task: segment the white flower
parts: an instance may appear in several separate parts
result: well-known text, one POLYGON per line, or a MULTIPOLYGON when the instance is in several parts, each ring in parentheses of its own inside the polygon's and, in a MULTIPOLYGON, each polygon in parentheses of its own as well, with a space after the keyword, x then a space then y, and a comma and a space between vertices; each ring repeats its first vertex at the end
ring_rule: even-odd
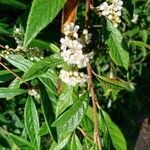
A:
POLYGON ((106 17, 110 20, 111 20, 114 26, 114 27, 118 27, 118 24, 121 23, 120 17, 121 15, 121 13, 123 2, 122 0, 113 0, 111 4, 107 5, 109 4, 106 2, 102 3, 100 6, 96 7, 97 11, 98 11, 99 15, 102 15, 106 17))
POLYGON ((87 32, 89 31, 86 29, 84 29, 83 32, 84 38, 82 42, 83 44, 86 43, 84 44, 89 44, 91 42, 92 34, 87 32))
POLYGON ((60 40, 61 44, 61 50, 66 50, 70 42, 70 40, 66 35, 65 38, 61 38, 60 40))
POLYGON ((18 33, 20 32, 20 29, 19 28, 15 28, 15 32, 18 33))
POLYGON ((118 25, 119 24, 115 23, 113 24, 116 29, 118 26, 118 25))
POLYGON ((9 49, 9 46, 7 45, 5 45, 5 49, 9 49))
MULTIPOLYGON (((66 35, 65 38, 61 38, 61 50, 62 48, 61 56, 63 57, 64 61, 68 63, 69 64, 73 65, 77 65, 80 68, 86 67, 86 65, 89 60, 89 58, 85 58, 88 56, 86 55, 84 55, 82 50, 83 46, 82 44, 81 44, 76 40, 69 39, 66 35)), ((87 35, 85 35, 86 41, 86 42, 90 42, 90 39, 89 39, 91 35, 89 34, 87 35)), ((84 33, 86 32, 87 33, 85 30, 84 33)))
POLYGON ((73 74, 76 78, 79 74, 77 71, 74 71, 73 74))
POLYGON ((75 65, 76 63, 77 67, 79 63, 80 65, 80 61, 83 60, 84 56, 82 53, 82 50, 78 50, 74 51, 74 53, 71 53, 70 58, 68 62, 70 64, 74 64, 75 65))
POLYGON ((61 80, 67 84, 70 82, 69 77, 69 72, 65 71, 66 70, 62 70, 61 69, 60 74, 59 76, 61 80))
MULTIPOLYGON (((74 23, 70 23, 64 27, 64 31, 65 37, 60 39, 61 45, 61 50, 62 50, 60 54, 61 55, 63 59, 67 64, 74 65, 73 68, 75 67, 82 68, 86 67, 91 57, 91 53, 87 54, 84 54, 83 51, 83 47, 84 47, 91 42, 91 39, 92 35, 86 30, 87 29, 83 30, 83 33, 79 39, 78 34, 79 26, 74 25, 74 23)), ((74 86, 78 84, 81 86, 87 81, 87 75, 80 73, 76 71, 69 71, 61 70, 60 73, 59 78, 65 83, 69 86, 74 86)))
POLYGON ((108 7, 108 6, 107 2, 105 2, 101 4, 101 5, 95 8, 98 10, 102 10, 100 11, 107 9, 108 7))
POLYGON ((72 72, 70 70, 70 72, 63 70, 62 71, 61 69, 60 74, 59 76, 61 80, 69 86, 73 86, 78 85, 76 84, 83 85, 87 80, 87 75, 83 74, 85 73, 80 73, 76 71, 72 72))
POLYGON ((28 91, 28 93, 31 97, 32 96, 36 97, 38 94, 38 92, 34 89, 32 89, 28 91))
POLYGON ((60 40, 61 44, 61 50, 63 50, 64 51, 68 49, 66 48, 74 50, 75 49, 79 50, 82 49, 83 45, 82 47, 82 43, 81 45, 77 40, 73 40, 69 38, 67 37, 69 36, 65 36, 65 38, 61 38, 60 40))
POLYGON ((130 21, 133 23, 137 23, 139 16, 138 14, 133 14, 133 19, 130 21))
POLYGON ((79 26, 74 24, 73 21, 72 23, 68 24, 65 26, 63 32, 64 30, 64 34, 68 36, 69 35, 74 36, 72 37, 78 38, 78 34, 77 33, 79 29, 79 26))
POLYGON ((123 1, 121 0, 114 0, 112 4, 113 6, 113 10, 116 11, 121 10, 122 9, 123 1))
POLYGON ((121 11, 118 11, 114 13, 118 16, 121 16, 121 11))
POLYGON ((81 44, 76 40, 72 40, 74 41, 70 42, 70 45, 68 47, 71 49, 81 50, 83 48, 82 44, 81 44))

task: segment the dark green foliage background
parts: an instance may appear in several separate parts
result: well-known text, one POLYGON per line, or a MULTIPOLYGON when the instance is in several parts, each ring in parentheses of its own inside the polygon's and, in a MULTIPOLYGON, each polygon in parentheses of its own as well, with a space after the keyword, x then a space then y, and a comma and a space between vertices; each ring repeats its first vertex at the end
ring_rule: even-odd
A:
MULTIPOLYGON (((122 23, 119 29, 123 35, 123 37, 127 43, 130 57, 130 62, 128 72, 123 68, 113 64, 108 53, 106 43, 101 40, 107 39, 107 35, 106 30, 101 27, 96 27, 96 25, 105 25, 106 23, 105 18, 99 18, 91 10, 90 17, 90 24, 91 26, 90 31, 93 35, 93 39, 90 47, 95 53, 92 64, 95 72, 100 73, 104 76, 109 76, 109 64, 112 64, 115 76, 132 82, 135 86, 135 90, 132 92, 124 91, 126 90, 121 91, 116 96, 115 91, 110 95, 104 96, 105 89, 101 88, 101 85, 95 77, 94 80, 97 96, 103 109, 110 115, 112 119, 119 127, 125 136, 129 150, 133 150, 137 138, 141 123, 144 119, 150 116, 150 69, 150 25, 150 0, 124 0, 125 8, 123 12, 124 14, 122 19, 122 23), (136 24, 131 22, 133 13, 140 15, 136 24), (107 106, 110 99, 112 100, 112 105, 109 109, 107 106)), ((13 36, 13 32, 14 26, 19 27, 21 24, 25 30, 26 28, 26 24, 31 5, 32 0, 22 0, 18 1, 14 0, 0 0, 0 45, 8 45, 14 49, 16 46, 13 36)), ((12 133, 20 136, 27 137, 26 133, 22 132, 24 129, 24 111, 26 100, 28 96, 25 92, 24 94, 17 96, 10 100, 0 99, 0 126, 12 133)), ((61 20, 61 12, 53 21, 36 36, 36 38, 49 43, 55 43, 59 48, 59 40, 61 36, 60 30, 61 20)), ((9 73, 3 74, 4 67, 0 67, 0 87, 8 87, 8 86, 15 77, 9 73)), ((81 0, 81 4, 78 10, 77 24, 83 26, 84 10, 84 1, 81 0)), ((52 142, 52 139, 47 134, 41 140, 42 149, 47 149, 52 142)), ((42 112, 42 109, 38 100, 34 101, 40 117, 40 126, 44 119, 42 112)), ((15 71, 20 76, 24 74, 20 71, 19 71, 9 63, 3 59, 2 60, 4 64, 15 71)), ((0 136, 0 145, 4 146, 7 150, 9 146, 9 142, 0 136)), ((39 82, 36 78, 29 83, 35 87, 39 86, 39 82)), ((42 48, 45 57, 52 54, 54 50, 44 50, 42 48)), ((28 88, 26 84, 22 84, 20 88, 25 89, 28 88)), ((102 0, 95 0, 95 5, 99 4, 102 0)), ((26 40, 24 44, 27 44, 26 40)), ((4 50, 1 47, 0 50, 4 50)), ((44 96, 48 98, 48 95, 44 96)), ((75 138, 77 138, 75 134, 75 138)))

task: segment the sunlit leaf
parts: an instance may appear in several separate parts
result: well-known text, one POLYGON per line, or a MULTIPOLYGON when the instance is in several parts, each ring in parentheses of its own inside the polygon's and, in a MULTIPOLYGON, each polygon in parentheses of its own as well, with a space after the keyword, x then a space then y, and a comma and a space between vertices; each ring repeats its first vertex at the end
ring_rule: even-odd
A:
POLYGON ((121 34, 118 29, 114 27, 112 23, 109 20, 108 22, 108 29, 110 33, 109 34, 109 39, 108 37, 107 44, 109 49, 109 53, 111 57, 115 64, 116 64, 120 66, 122 66, 126 69, 128 69, 129 61, 129 54, 125 49, 123 43, 124 45, 123 40, 123 38, 121 34))
POLYGON ((39 32, 49 24, 56 16, 65 4, 66 0, 60 0, 62 1, 54 0, 45 0, 43 4, 43 1, 41 0, 33 0, 31 9, 29 15, 27 23, 27 27, 26 29, 24 41, 24 45, 27 46, 39 32))
POLYGON ((32 66, 28 69, 28 71, 24 74, 23 79, 26 80, 30 80, 39 76, 40 75, 44 74, 48 69, 49 68, 54 68, 58 65, 62 63, 62 59, 61 61, 60 57, 55 57, 55 55, 50 55, 52 56, 43 59, 37 62, 32 66))
POLYGON ((50 150, 60 150, 64 148, 68 143, 70 139, 70 135, 71 137, 70 133, 67 137, 63 138, 64 139, 58 142, 59 143, 53 142, 50 148, 50 150))
POLYGON ((84 94, 77 100, 76 101, 73 106, 72 106, 58 118, 56 119, 52 125, 53 126, 57 127, 57 128, 59 135, 65 135, 70 133, 76 129, 76 128, 80 123, 86 111, 88 103, 88 98, 87 94, 84 94))
POLYGON ((16 88, 10 89, 12 88, 0 88, 0 98, 5 98, 14 97, 21 94, 26 93, 26 90, 16 88))
POLYGON ((36 108, 36 107, 32 98, 33 97, 28 96, 30 97, 28 98, 25 106, 24 114, 25 126, 31 142, 35 145, 37 149, 40 149, 40 136, 38 135, 39 129, 39 119, 38 114, 36 108))
MULTIPOLYGON (((112 142, 113 146, 116 150, 127 150, 127 146, 126 141, 121 131, 117 126, 110 118, 108 114, 101 109, 100 112, 100 122, 101 122, 103 126, 105 126, 106 129, 104 133, 103 133, 105 138, 110 138, 111 142, 112 142), (108 134, 107 135, 107 136, 104 135, 108 134)), ((103 139, 107 141, 109 140, 107 139, 103 139)), ((107 145, 109 144, 108 142, 107 145)))
POLYGON ((64 89, 59 97, 56 108, 56 113, 58 117, 67 107, 71 106, 74 102, 74 101, 78 99, 78 97, 75 92, 72 86, 70 89, 70 86, 68 90, 68 88, 64 89))

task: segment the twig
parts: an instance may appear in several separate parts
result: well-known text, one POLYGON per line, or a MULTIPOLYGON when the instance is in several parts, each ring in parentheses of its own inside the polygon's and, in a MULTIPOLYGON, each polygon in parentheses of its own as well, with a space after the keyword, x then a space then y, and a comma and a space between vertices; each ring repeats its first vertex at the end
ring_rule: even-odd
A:
POLYGON ((83 135, 84 137, 88 137, 89 139, 93 141, 93 139, 90 135, 89 136, 85 130, 79 127, 78 128, 83 135))
POLYGON ((1 49, 2 48, 6 48, 4 46, 0 44, 1 49))
POLYGON ((88 69, 87 67, 89 79, 88 80, 88 89, 91 93, 92 99, 93 110, 94 118, 94 141, 98 146, 99 150, 102 150, 101 141, 99 133, 98 123, 97 114, 97 106, 98 108, 100 107, 97 101, 97 97, 94 90, 92 78, 92 70, 91 65, 92 64, 88 63, 88 69))
MULTIPOLYGON (((88 90, 90 91, 92 98, 93 111, 94 117, 94 144, 95 142, 98 146, 98 149, 101 150, 102 150, 101 141, 99 133, 98 123, 97 114, 97 104, 98 104, 96 95, 94 90, 92 78, 92 68, 90 63, 88 63, 87 70, 89 79, 88 77, 88 90)), ((89 13, 91 0, 86 0, 86 8, 85 23, 85 27, 88 27, 89 17, 89 13)))
POLYGON ((24 83, 29 87, 31 86, 26 82, 24 82, 24 80, 11 70, 5 65, 1 62, 0 61, 0 65, 13 75, 23 83, 24 83))

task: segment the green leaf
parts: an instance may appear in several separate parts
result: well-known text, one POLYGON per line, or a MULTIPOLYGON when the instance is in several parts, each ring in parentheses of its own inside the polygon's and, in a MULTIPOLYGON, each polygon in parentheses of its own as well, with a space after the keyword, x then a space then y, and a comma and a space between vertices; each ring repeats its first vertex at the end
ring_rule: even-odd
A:
POLYGON ((46 73, 42 75, 42 77, 49 78, 55 86, 56 88, 58 85, 58 73, 53 69, 51 68, 50 67, 46 73))
MULTIPOLYGON (((111 141, 115 150, 127 150, 127 146, 126 141, 122 133, 118 127, 116 125, 110 118, 108 114, 101 109, 100 112, 100 117, 99 117, 101 125, 105 126, 106 128, 105 132, 104 130, 102 130, 104 135, 108 134, 106 135, 109 135, 105 137, 107 138, 110 138, 111 141)), ((107 140, 108 142, 108 139, 104 139, 104 141, 107 140)), ((107 144, 108 146, 108 143, 107 144)))
POLYGON ((118 29, 114 27, 110 21, 108 21, 108 24, 107 22, 109 33, 110 31, 109 37, 107 41, 107 44, 109 49, 109 53, 112 59, 116 65, 122 66, 126 69, 128 69, 129 61, 129 54, 124 48, 123 38, 121 34, 118 29))
POLYGON ((29 16, 28 18, 26 31, 24 41, 24 46, 27 46, 39 32, 49 24, 49 23, 53 21, 53 20, 65 4, 66 0, 45 0, 43 4, 43 0, 33 0, 32 5, 29 16))
POLYGON ((55 57, 55 55, 50 55, 52 56, 43 59, 37 62, 32 66, 28 69, 28 71, 24 74, 23 79, 27 81, 28 80, 30 80, 39 76, 43 74, 47 71, 48 68, 55 68, 57 65, 62 63, 62 61, 59 57, 55 57))
POLYGON ((74 101, 78 99, 78 97, 75 92, 73 88, 74 87, 70 87, 65 89, 64 89, 59 97, 56 108, 56 116, 59 116, 67 107, 71 106, 74 102, 74 101))
POLYGON ((26 90, 14 88, 13 89, 5 88, 0 88, 0 98, 7 98, 11 97, 11 98, 21 94, 26 93, 26 90))
POLYGON ((55 103, 56 103, 57 99, 56 95, 57 97, 57 89, 56 88, 49 78, 39 77, 39 80, 42 82, 46 89, 49 97, 52 102, 55 103))
POLYGON ((18 55, 10 55, 6 57, 3 57, 10 63, 17 68, 24 72, 26 72, 29 68, 30 67, 34 64, 30 61, 26 59, 22 56, 18 55))
POLYGON ((49 133, 47 126, 48 125, 44 122, 41 127, 39 131, 38 135, 41 136, 45 135, 49 133))
POLYGON ((102 84, 107 87, 111 89, 120 90, 125 89, 131 92, 134 90, 134 87, 131 83, 127 82, 123 81, 125 80, 111 78, 107 77, 103 77, 98 75, 96 75, 102 84))
MULTIPOLYGON (((21 83, 21 81, 17 78, 16 78, 10 83, 9 87, 10 89, 19 88, 21 83)), ((7 97, 7 100, 14 98, 12 97, 7 97)))
POLYGON ((13 143, 6 133, 6 131, 2 128, 0 126, 0 146, 4 147, 8 149, 10 149, 12 144, 13 144, 13 143))
POLYGON ((16 145, 22 150, 28 150, 26 149, 31 150, 36 150, 35 146, 33 145, 23 138, 19 136, 17 136, 13 134, 9 133, 9 136, 16 145))
POLYGON ((35 150, 35 149, 34 145, 33 145, 23 138, 19 136, 9 133, 9 136, 12 140, 20 149, 24 150, 28 149, 29 150, 35 150))
POLYGON ((13 89, 14 88, 19 88, 20 86, 20 80, 17 78, 16 78, 10 83, 9 88, 13 89))
POLYGON ((6 34, 6 35, 10 33, 4 28, 0 26, 0 34, 6 34))
POLYGON ((148 34, 147 29, 146 31, 145 29, 141 31, 141 36, 144 43, 147 43, 148 39, 148 34))
POLYGON ((40 149, 40 136, 38 135, 39 129, 39 121, 38 114, 36 108, 36 107, 32 98, 33 97, 28 96, 30 97, 28 98, 25 106, 24 115, 25 127, 28 134, 31 142, 35 145, 38 150, 40 149))
POLYGON ((6 138, 9 143, 11 147, 11 149, 19 149, 20 148, 22 150, 28 150, 26 149, 31 150, 36 150, 34 146, 35 145, 33 145, 25 139, 20 136, 18 136, 8 132, 2 128, 0 128, 0 135, 5 136, 3 137, 7 137, 6 138))
POLYGON ((9 122, 2 113, 1 115, 0 113, 0 122, 5 124, 9 123, 9 122))
POLYGON ((30 43, 31 48, 32 47, 37 47, 43 49, 49 50, 53 52, 54 53, 59 53, 60 52, 60 48, 58 48, 55 44, 46 42, 41 40, 35 39, 30 43))
POLYGON ((50 150, 60 150, 64 148, 69 142, 70 138, 70 133, 68 136, 64 138, 59 142, 58 143, 54 142, 53 142, 50 148, 50 150))
POLYGON ((71 141, 71 150, 82 150, 82 146, 79 139, 76 134, 73 134, 71 141))
POLYGON ((138 34, 140 29, 138 28, 140 27, 136 27, 131 30, 129 30, 122 35, 127 36, 131 38, 137 34, 138 34))
POLYGON ((59 53, 60 52, 60 48, 53 44, 53 43, 49 43, 51 44, 49 45, 51 49, 51 51, 55 53, 59 53))
MULTIPOLYGON (((3 82, 12 81, 10 80, 14 79, 14 77, 10 72, 6 70, 2 70, 1 72, 0 70, 0 83, 5 83, 3 82)), ((16 73, 17 71, 12 69, 12 71, 16 73)))
POLYGON ((51 102, 49 99, 44 87, 41 85, 41 101, 42 109, 44 116, 45 121, 49 132, 53 139, 57 142, 57 134, 56 129, 55 127, 51 127, 52 122, 55 120, 55 116, 51 102))
POLYGON ((58 118, 55 121, 52 125, 52 126, 57 127, 57 128, 59 135, 66 135, 70 133, 76 129, 76 128, 80 123, 86 111, 88 104, 88 98, 87 93, 85 93, 77 100, 76 101, 73 106, 72 106, 58 118))
POLYGON ((16 0, 0 0, 0 4, 3 4, 11 6, 22 9, 25 9, 26 7, 26 5, 16 0))

